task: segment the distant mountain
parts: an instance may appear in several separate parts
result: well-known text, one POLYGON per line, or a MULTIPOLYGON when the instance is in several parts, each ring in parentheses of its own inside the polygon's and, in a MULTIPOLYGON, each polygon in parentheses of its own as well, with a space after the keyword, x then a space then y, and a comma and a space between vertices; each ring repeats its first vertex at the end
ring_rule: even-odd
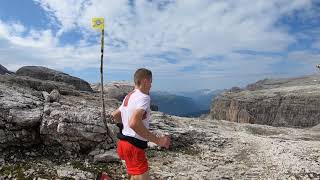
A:
POLYGON ((320 123, 320 93, 319 89, 320 85, 320 75, 316 74, 312 75, 307 75, 298 77, 270 79, 264 79, 248 85, 244 88, 234 87, 216 98, 211 107, 210 116, 211 119, 224 120, 241 123, 260 124, 272 126, 297 127, 302 128, 315 126, 320 123))
POLYGON ((7 70, 5 67, 0 64, 0 75, 9 74, 13 74, 13 72, 7 70))
POLYGON ((205 89, 203 90, 192 91, 186 92, 180 92, 176 94, 161 91, 151 92, 151 103, 157 105, 160 111, 168 114, 187 117, 198 117, 204 114, 209 114, 210 106, 214 97, 224 91, 222 90, 213 90, 205 89))
POLYGON ((158 92, 151 92, 151 104, 155 104, 158 106, 158 110, 165 113, 173 115, 181 116, 190 113, 194 113, 199 111, 200 110, 192 98, 190 98, 173 94, 166 92, 162 92, 156 91, 158 92))
POLYGON ((213 98, 218 95, 225 91, 226 90, 216 90, 204 89, 200 89, 202 90, 190 91, 182 92, 178 92, 177 95, 179 95, 191 98, 193 99, 199 109, 203 111, 209 110, 212 103, 213 98))

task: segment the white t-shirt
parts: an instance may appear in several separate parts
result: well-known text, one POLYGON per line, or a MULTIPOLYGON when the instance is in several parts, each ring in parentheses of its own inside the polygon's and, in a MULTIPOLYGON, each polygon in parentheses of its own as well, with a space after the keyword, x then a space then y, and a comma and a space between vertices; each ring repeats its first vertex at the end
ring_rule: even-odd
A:
POLYGON ((138 89, 135 89, 135 90, 127 95, 124 99, 119 109, 121 112, 121 114, 123 126, 122 134, 126 136, 128 136, 136 138, 140 140, 147 141, 147 140, 137 134, 134 130, 130 128, 128 123, 135 110, 140 109, 142 109, 146 112, 143 116, 143 123, 146 128, 149 129, 150 113, 151 112, 150 107, 150 96, 143 93, 138 89))

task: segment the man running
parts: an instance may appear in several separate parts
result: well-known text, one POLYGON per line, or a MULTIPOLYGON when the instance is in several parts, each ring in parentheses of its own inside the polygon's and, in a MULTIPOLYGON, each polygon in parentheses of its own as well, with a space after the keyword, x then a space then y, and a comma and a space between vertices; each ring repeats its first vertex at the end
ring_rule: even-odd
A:
POLYGON ((158 137, 154 134, 149 131, 150 113, 151 113, 150 106, 150 98, 149 93, 151 88, 152 80, 152 73, 149 69, 142 68, 135 71, 134 77, 135 89, 126 96, 123 101, 121 106, 116 110, 112 114, 113 118, 117 120, 120 124, 122 130, 118 135, 119 141, 117 147, 117 151, 120 158, 126 162, 127 171, 130 176, 131 174, 131 180, 148 180, 149 178, 148 163, 144 149, 148 148, 147 147, 147 141, 152 142, 162 147, 169 148, 170 144, 170 138, 167 136, 158 137))

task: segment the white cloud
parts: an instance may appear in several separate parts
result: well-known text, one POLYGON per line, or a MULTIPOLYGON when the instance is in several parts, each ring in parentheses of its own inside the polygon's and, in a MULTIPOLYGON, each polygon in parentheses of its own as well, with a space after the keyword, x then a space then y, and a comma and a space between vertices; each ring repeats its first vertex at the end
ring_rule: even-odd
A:
POLYGON ((45 10, 48 12, 48 16, 52 18, 50 19, 53 20, 57 19, 61 25, 61 28, 57 35, 60 35, 64 32, 68 31, 76 27, 76 23, 82 11, 83 6, 85 1, 83 0, 67 0, 69 1, 61 0, 33 0, 37 3, 45 10))
MULTIPOLYGON (((237 50, 246 50, 276 52, 286 51, 287 47, 296 41, 296 37, 288 32, 284 27, 274 25, 284 15, 290 16, 294 11, 304 9, 307 13, 311 6, 311 0, 301 0, 297 1, 287 0, 259 0, 255 1, 249 0, 220 0, 216 1, 206 0, 164 0, 154 1, 136 0, 132 6, 127 0, 72 0, 68 1, 62 0, 33 0, 46 11, 52 22, 58 26, 59 30, 55 33, 49 29, 35 30, 19 23, 5 23, 0 20, 0 62, 15 69, 20 65, 43 65, 60 69, 70 67, 78 70, 93 67, 99 67, 99 45, 92 45, 92 37, 97 38, 97 33, 91 27, 91 17, 105 17, 106 27, 105 52, 106 66, 114 70, 122 71, 131 70, 142 66, 150 68, 163 79, 175 78, 174 82, 185 79, 198 79, 202 86, 211 79, 250 76, 259 74, 264 75, 272 72, 269 65, 280 61, 281 57, 273 57, 253 56, 233 53, 237 50), (61 35, 76 30, 80 31, 83 36, 78 44, 66 45, 61 45, 61 35), (148 56, 172 51, 179 62, 173 64, 159 56, 148 56), (225 58, 219 61, 202 61, 200 59, 211 56, 220 56, 225 58), (193 66, 199 71, 188 73, 179 71, 185 67, 193 66), (189 49, 190 53, 186 55, 181 49, 189 49)), ((314 47, 320 47, 319 43, 315 43, 314 47)))
POLYGON ((3 23, 0 19, 0 37, 4 38, 9 36, 10 35, 19 35, 23 32, 25 31, 25 27, 21 24, 16 22, 7 24, 5 23, 3 23))
POLYGON ((298 62, 304 65, 299 68, 300 73, 301 72, 309 72, 313 73, 316 72, 316 64, 317 66, 320 62, 320 54, 312 53, 311 52, 307 50, 302 50, 304 51, 298 51, 290 53, 289 52, 288 59, 298 62))
POLYGON ((82 28, 90 32, 90 21, 92 17, 101 16, 106 17, 106 30, 112 39, 120 39, 128 42, 129 50, 136 53, 157 52, 174 48, 189 48, 199 56, 214 54, 217 52, 226 54, 235 49, 250 49, 260 51, 280 51, 286 48, 288 44, 292 43, 296 40, 282 29, 273 26, 276 20, 282 15, 291 13, 294 10, 310 6, 310 0, 293 1, 289 0, 257 1, 242 0, 236 1, 187 1, 181 0, 173 1, 164 9, 160 11, 157 4, 164 1, 152 1, 136 0, 134 8, 130 6, 127 0, 107 1, 98 0, 86 1, 68 1, 46 0, 38 0, 44 9, 53 14, 59 21, 62 25, 62 29, 66 30, 74 28, 82 28))

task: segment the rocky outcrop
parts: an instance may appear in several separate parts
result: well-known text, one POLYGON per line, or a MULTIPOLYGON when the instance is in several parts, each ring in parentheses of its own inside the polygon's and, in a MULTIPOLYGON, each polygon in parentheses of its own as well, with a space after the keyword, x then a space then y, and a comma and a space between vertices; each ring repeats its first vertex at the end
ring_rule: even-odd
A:
POLYGON ((13 74, 13 72, 7 70, 5 67, 0 64, 0 75, 9 74, 13 74))
POLYGON ((109 149, 115 145, 115 134, 112 135, 110 131, 115 131, 110 128, 116 129, 101 120, 101 111, 99 107, 99 101, 93 101, 84 97, 64 97, 58 102, 44 104, 44 112, 40 127, 40 135, 45 145, 59 144, 69 150, 77 152, 82 152, 87 154, 96 149, 102 149, 106 150, 109 149))
POLYGON ((40 139, 39 128, 43 113, 43 104, 42 100, 41 93, 37 93, 36 91, 23 89, 15 86, 11 86, 6 84, 0 83, 0 149, 5 148, 11 146, 22 146, 26 147, 38 144, 42 141, 40 139))
POLYGON ((26 76, 31 77, 36 79, 53 81, 60 82, 70 85, 74 86, 76 90, 93 92, 92 91, 92 90, 89 83, 79 78, 71 76, 65 73, 51 69, 45 67, 37 66, 25 66, 17 70, 16 74, 20 76, 26 76))
POLYGON ((315 75, 311 76, 307 76, 298 78, 271 80, 266 79, 250 85, 243 89, 231 90, 215 98, 212 105, 210 114, 213 119, 224 120, 243 123, 263 124, 275 126, 302 127, 307 127, 314 126, 320 123, 320 98, 320 75, 315 75))
MULTIPOLYGON (((111 82, 104 85, 104 93, 107 98, 114 98, 120 101, 122 101, 127 94, 133 90, 134 90, 134 86, 132 83, 125 81, 121 81, 117 82, 111 82)), ((94 91, 96 91, 100 92, 101 90, 101 84, 93 84, 91 86, 94 91)))
POLYGON ((45 91, 49 93, 53 90, 56 89, 63 95, 78 95, 81 93, 74 88, 76 87, 61 82, 49 81, 45 81, 25 76, 7 75, 1 75, 0 78, 0 83, 11 84, 15 86, 18 86, 22 88, 29 88, 38 91, 45 91))
MULTIPOLYGON (((71 96, 61 95, 54 83, 53 90, 49 93, 44 91, 40 91, 35 87, 28 85, 30 82, 36 82, 48 85, 40 80, 26 78, 30 81, 23 81, 24 77, 19 77, 12 75, 4 75, 0 77, 0 150, 5 148, 14 147, 31 147, 35 145, 42 144, 49 146, 62 146, 66 151, 73 152, 81 152, 87 154, 91 151, 97 150, 100 153, 114 146, 116 141, 116 134, 118 129, 115 125, 109 124, 110 120, 103 122, 101 118, 101 112, 99 94, 77 92, 77 96, 71 96), (22 85, 27 84, 27 87, 22 85)), ((118 100, 106 99, 106 112, 109 113, 119 106, 118 100)))

